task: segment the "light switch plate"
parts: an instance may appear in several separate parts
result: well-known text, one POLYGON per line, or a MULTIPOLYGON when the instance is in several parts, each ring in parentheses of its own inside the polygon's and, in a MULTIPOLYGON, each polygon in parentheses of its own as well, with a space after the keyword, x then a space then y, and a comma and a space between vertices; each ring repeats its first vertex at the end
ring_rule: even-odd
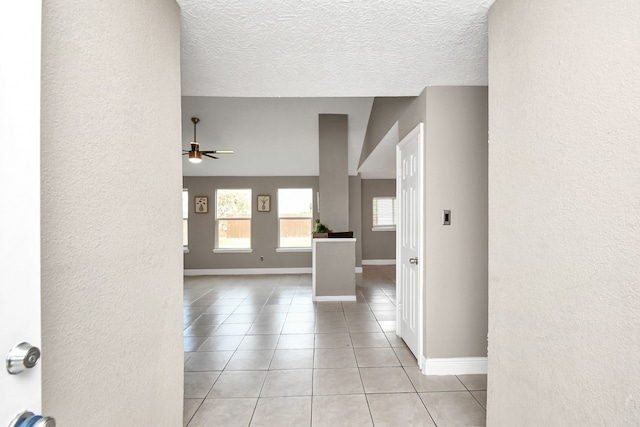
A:
POLYGON ((445 225, 450 225, 451 223, 451 211, 449 210, 443 210, 442 219, 442 224, 445 225))

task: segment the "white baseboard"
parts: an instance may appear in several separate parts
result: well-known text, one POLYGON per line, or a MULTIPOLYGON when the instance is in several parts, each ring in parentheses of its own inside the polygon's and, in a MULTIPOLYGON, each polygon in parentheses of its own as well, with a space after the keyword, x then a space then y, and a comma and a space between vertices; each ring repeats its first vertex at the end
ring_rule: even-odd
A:
POLYGON ((396 259, 373 259, 367 260, 363 259, 362 261, 362 265, 396 265, 396 259))
POLYGON ((333 302, 346 301, 356 301, 356 296, 354 295, 345 295, 341 296, 315 296, 313 297, 313 301, 322 302, 328 302, 335 301, 333 302))
POLYGON ((247 268, 225 269, 184 269, 184 276, 195 276, 218 275, 257 275, 280 274, 312 274, 312 267, 306 267, 304 268, 247 268))
POLYGON ((487 374, 487 357, 472 357, 450 358, 424 358, 423 355, 421 363, 423 374, 428 375, 453 375, 476 374, 487 374))

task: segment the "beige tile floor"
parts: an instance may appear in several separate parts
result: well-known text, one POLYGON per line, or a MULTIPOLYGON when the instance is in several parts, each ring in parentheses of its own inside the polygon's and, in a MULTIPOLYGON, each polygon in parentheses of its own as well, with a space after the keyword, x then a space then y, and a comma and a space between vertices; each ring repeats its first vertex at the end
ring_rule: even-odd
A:
POLYGON ((311 275, 225 276, 185 277, 184 296, 185 382, 184 426, 319 427, 396 426, 485 426, 486 375, 434 376, 422 375, 412 354, 395 334, 395 269, 391 266, 365 266, 363 274, 357 274, 357 301, 346 303, 335 302, 313 303, 311 299, 311 275))

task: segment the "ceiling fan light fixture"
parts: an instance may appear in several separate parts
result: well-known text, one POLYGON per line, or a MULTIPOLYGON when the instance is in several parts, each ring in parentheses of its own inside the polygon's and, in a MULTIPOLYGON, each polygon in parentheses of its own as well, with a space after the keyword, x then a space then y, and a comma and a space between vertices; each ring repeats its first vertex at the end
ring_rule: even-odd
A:
POLYGON ((202 156, 207 157, 213 159, 219 159, 212 154, 234 154, 233 150, 208 150, 200 151, 199 144, 196 139, 196 128, 197 124, 200 120, 196 117, 190 119, 194 125, 194 136, 193 140, 190 144, 191 148, 189 151, 183 149, 183 156, 188 154, 188 160, 192 163, 196 164, 202 162, 202 156))
POLYGON ((190 151, 188 155, 188 160, 192 163, 201 163, 202 161, 202 157, 200 152, 198 151, 190 151))

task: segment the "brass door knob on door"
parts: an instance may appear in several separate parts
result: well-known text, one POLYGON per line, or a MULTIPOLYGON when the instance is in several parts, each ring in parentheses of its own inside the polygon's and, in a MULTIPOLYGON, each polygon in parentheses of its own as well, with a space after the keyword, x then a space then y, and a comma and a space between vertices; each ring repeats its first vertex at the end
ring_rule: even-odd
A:
POLYGON ((410 264, 417 265, 418 263, 418 258, 416 257, 414 257, 409 259, 410 264))

